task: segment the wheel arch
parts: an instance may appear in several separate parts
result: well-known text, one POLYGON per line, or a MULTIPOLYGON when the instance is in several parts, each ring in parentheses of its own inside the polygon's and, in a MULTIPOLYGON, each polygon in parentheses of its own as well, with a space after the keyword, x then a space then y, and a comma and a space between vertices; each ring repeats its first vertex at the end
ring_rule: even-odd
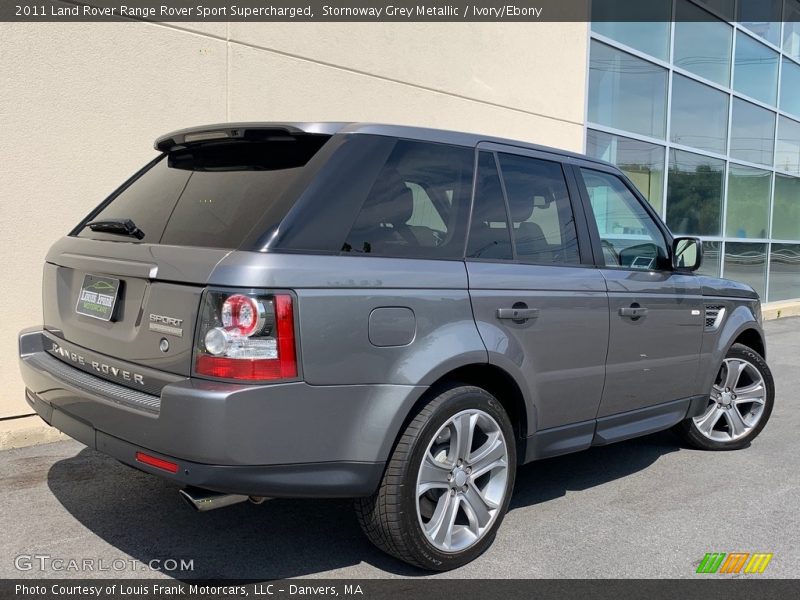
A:
POLYGON ((508 414, 514 430, 517 449, 520 456, 524 456, 525 441, 529 433, 529 412, 525 396, 520 385, 512 375, 502 368, 490 363, 471 363, 454 368, 439 376, 417 400, 412 406, 395 436, 394 445, 400 437, 408 424, 423 406, 444 389, 454 384, 469 385, 482 388, 494 396, 501 404, 508 414))

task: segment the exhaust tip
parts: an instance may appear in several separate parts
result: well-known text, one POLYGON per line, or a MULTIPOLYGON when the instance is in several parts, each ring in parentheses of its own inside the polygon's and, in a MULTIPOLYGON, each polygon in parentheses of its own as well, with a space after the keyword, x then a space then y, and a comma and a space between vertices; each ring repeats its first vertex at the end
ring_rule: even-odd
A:
POLYGON ((190 487, 179 490, 180 496, 194 509, 199 512, 205 512, 237 504, 248 501, 249 497, 245 495, 227 494, 206 490, 199 488, 190 487))

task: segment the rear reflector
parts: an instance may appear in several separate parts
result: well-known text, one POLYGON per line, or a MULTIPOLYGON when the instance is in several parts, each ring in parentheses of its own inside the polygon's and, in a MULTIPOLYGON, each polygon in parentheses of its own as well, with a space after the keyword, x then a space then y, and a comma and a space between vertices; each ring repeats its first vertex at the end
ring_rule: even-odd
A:
POLYGON ((178 464, 162 459, 140 452, 136 452, 136 460, 147 465, 173 473, 177 473, 178 469, 178 464))

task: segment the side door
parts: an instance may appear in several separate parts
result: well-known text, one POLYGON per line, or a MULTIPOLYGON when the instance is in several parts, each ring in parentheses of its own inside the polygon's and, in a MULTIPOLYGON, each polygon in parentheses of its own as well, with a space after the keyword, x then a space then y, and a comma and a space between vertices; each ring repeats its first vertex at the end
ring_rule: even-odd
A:
POLYGON ((586 222, 575 183, 558 156, 494 144, 480 144, 478 150, 474 200, 466 258, 470 295, 478 328, 489 354, 489 361, 520 377, 529 397, 528 459, 563 453, 587 447, 593 438, 595 418, 602 394, 608 337, 608 305, 605 282, 593 263, 586 222))
MULTIPOLYGON (((682 410, 680 403, 669 405, 664 403, 690 398, 695 392, 704 319, 701 289, 696 275, 672 271, 670 257, 671 235, 650 207, 616 171, 597 164, 582 164, 574 166, 584 199, 596 260, 608 286, 610 329, 605 385, 598 418, 639 409, 652 409, 635 418, 672 418, 682 410)), ((598 423, 598 435, 602 435, 602 423, 598 423)))

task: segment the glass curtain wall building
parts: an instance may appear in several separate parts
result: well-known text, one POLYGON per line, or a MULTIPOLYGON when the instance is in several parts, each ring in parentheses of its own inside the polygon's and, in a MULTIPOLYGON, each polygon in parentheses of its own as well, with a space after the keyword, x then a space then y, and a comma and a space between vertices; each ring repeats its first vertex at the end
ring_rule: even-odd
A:
POLYGON ((618 1, 591 25, 586 141, 586 153, 621 166, 676 234, 698 235, 704 240, 705 262, 702 271, 752 284, 765 302, 800 298, 800 21, 800 0, 648 0, 649 22, 614 21, 608 10, 626 11, 630 19, 630 5, 618 1))

